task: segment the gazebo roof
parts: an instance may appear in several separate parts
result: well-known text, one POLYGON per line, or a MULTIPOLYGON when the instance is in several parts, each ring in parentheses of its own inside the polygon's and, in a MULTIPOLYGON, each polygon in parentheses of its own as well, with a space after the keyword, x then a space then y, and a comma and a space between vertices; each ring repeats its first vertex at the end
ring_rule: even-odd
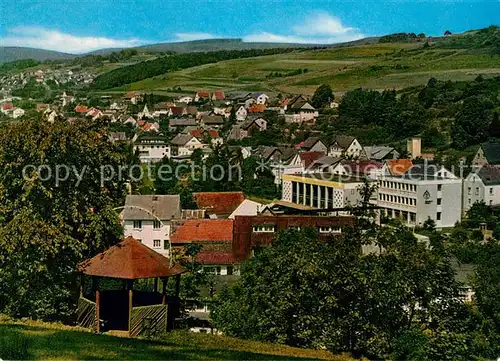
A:
POLYGON ((156 252, 130 236, 114 246, 90 259, 81 262, 77 267, 79 271, 87 275, 113 278, 128 279, 136 279, 162 277, 166 277, 183 273, 184 269, 179 265, 169 267, 169 259, 156 252))

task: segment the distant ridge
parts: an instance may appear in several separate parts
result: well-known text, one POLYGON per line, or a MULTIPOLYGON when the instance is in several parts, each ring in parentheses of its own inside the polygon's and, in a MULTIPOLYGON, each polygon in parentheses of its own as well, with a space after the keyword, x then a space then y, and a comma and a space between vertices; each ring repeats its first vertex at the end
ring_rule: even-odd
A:
POLYGON ((54 51, 33 48, 25 47, 0 47, 0 63, 13 61, 27 59, 31 59, 39 61, 50 60, 62 60, 71 59, 77 56, 72 54, 54 51))
MULTIPOLYGON (((242 50, 261 49, 284 48, 304 48, 351 45, 367 43, 373 43, 375 38, 367 38, 349 42, 330 45, 324 44, 277 43, 259 42, 245 42, 241 39, 214 39, 200 40, 181 42, 174 42, 151 44, 132 48, 142 52, 154 53, 159 52, 174 52, 178 53, 199 52, 204 52, 226 50, 242 50)), ((122 50, 125 48, 114 48, 102 49, 83 54, 72 54, 32 48, 22 47, 0 47, 0 63, 26 59, 32 59, 41 61, 48 60, 65 60, 87 55, 106 55, 116 51, 122 50)))

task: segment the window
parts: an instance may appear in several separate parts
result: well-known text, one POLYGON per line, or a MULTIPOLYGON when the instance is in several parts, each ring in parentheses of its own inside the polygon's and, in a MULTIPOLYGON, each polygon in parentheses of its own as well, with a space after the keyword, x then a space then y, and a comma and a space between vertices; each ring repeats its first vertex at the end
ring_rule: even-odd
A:
POLYGON ((437 191, 439 191, 437 192, 442 191, 442 185, 440 184, 437 185, 437 191))
POLYGON ((471 202, 471 198, 468 198, 468 203, 470 206, 471 202))
POLYGON ((161 248, 161 240, 153 240, 153 247, 156 248, 161 248))
POLYGON ((321 226, 323 227, 319 227, 319 233, 341 233, 341 228, 339 227, 325 226, 321 226))
POLYGON ((233 275, 233 267, 232 265, 228 265, 227 268, 227 275, 233 275))
POLYGON ((479 187, 476 187, 475 191, 475 195, 478 196, 479 194, 479 187))
POLYGON ((221 268, 220 266, 216 266, 215 269, 215 274, 217 275, 221 275, 221 268))
POLYGON ((157 220, 154 220, 153 223, 153 228, 156 229, 160 229, 161 227, 161 222, 157 220))
POLYGON ((168 240, 164 240, 164 249, 170 249, 170 244, 168 240))
POLYGON ((441 212, 438 212, 436 218, 439 222, 441 219, 441 212))
POLYGON ((489 194, 492 195, 494 194, 494 190, 492 186, 489 190, 489 194))
POLYGON ((253 228, 253 232, 256 233, 271 233, 275 232, 275 226, 273 225, 254 225, 253 228))
POLYGON ((493 204, 493 200, 489 200, 489 205, 492 206, 493 204))
POLYGON ((471 187, 468 187, 468 195, 471 195, 471 187))
POLYGON ((441 197, 440 199, 439 197, 437 200, 437 205, 441 205, 442 201, 441 197))
POLYGON ((140 221, 135 220, 137 221, 133 221, 133 228, 136 229, 142 229, 142 221, 138 220, 140 221))

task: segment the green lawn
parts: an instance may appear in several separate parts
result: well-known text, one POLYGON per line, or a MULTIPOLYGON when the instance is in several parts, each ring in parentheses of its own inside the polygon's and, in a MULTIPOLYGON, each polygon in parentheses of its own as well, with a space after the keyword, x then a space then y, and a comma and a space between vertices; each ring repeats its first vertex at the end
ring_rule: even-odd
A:
POLYGON ((3 322, 0 326, 0 359, 24 359, 65 360, 98 359, 143 360, 149 359, 164 360, 170 359, 181 360, 187 359, 198 360, 240 360, 244 359, 261 360, 329 359, 339 361, 353 361, 349 356, 334 356, 325 351, 301 349, 284 346, 205 334, 193 334, 185 332, 173 332, 168 334, 160 340, 135 339, 105 335, 97 335, 82 329, 59 325, 34 322, 23 323, 3 322))

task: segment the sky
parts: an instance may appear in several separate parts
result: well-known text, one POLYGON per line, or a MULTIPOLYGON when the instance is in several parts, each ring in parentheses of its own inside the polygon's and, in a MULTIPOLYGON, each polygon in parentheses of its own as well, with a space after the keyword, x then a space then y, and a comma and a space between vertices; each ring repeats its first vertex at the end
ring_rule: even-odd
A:
POLYGON ((328 44, 356 40, 364 37, 384 35, 396 32, 423 32, 428 35, 441 35, 447 29, 454 33, 500 24, 500 0, 437 0, 431 1, 409 0, 344 0, 340 1, 324 0, 125 0, 0 0, 0 46, 24 46, 73 53, 82 53, 104 48, 131 47, 153 43, 218 38, 241 38, 245 41, 328 44))

